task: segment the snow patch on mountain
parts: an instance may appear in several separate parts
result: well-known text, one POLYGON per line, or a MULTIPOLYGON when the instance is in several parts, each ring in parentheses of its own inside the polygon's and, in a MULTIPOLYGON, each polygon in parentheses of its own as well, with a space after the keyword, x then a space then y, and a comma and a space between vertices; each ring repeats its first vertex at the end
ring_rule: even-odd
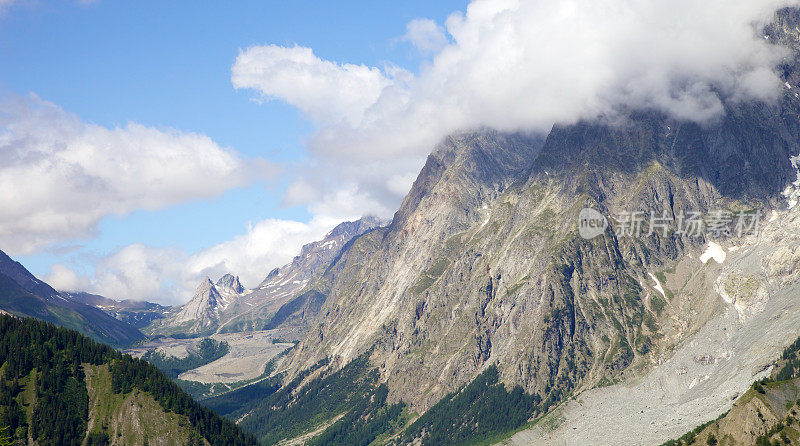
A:
POLYGON ((663 287, 662 286, 660 282, 652 273, 648 273, 651 278, 655 283, 654 288, 666 299, 666 295, 663 287))
POLYGON ((712 241, 710 241, 706 250, 700 257, 700 261, 704 264, 708 262, 708 260, 713 259, 716 263, 720 264, 724 263, 727 255, 725 249, 718 244, 712 241))

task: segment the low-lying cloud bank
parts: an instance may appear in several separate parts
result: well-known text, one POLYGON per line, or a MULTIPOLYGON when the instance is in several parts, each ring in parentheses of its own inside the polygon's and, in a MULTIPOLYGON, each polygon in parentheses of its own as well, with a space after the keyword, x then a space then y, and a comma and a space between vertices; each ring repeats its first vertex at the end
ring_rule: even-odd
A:
POLYGON ((315 206, 310 209, 315 216, 308 222, 274 219, 269 219, 249 224, 243 233, 231 239, 193 253, 174 248, 151 247, 141 243, 131 244, 92 262, 93 270, 83 271, 66 264, 54 264, 43 279, 57 289, 68 291, 86 291, 117 299, 147 300, 170 305, 184 303, 191 297, 200 280, 207 276, 215 280, 227 272, 239 275, 245 287, 256 287, 265 277, 270 270, 288 263, 297 255, 304 244, 321 239, 340 222, 355 220, 366 214, 375 205, 353 194, 352 190, 344 189, 332 196, 326 206, 315 206))
POLYGON ((165 304, 182 304, 191 297, 201 278, 208 276, 214 280, 229 272, 240 275, 245 286, 256 287, 270 269, 288 262, 299 252, 299 247, 307 241, 322 237, 332 227, 329 221, 314 221, 307 223, 274 219, 262 221, 248 227, 245 233, 230 240, 192 254, 176 248, 158 248, 139 243, 126 246, 119 250, 94 262, 94 270, 89 273, 82 273, 64 264, 55 264, 43 279, 58 289, 87 291, 118 299, 124 298, 153 301, 165 304))

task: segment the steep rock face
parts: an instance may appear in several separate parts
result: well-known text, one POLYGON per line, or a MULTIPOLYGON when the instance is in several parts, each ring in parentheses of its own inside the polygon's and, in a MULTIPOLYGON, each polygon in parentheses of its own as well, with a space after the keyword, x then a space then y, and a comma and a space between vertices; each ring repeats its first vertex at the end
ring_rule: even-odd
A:
MULTIPOLYGON (((688 308, 673 308, 652 278, 677 264, 687 253, 698 257, 712 236, 704 233, 697 237, 670 231, 637 238, 626 237, 615 224, 600 237, 585 241, 577 232, 578 215, 583 207, 593 207, 609 218, 630 211, 666 213, 674 228, 680 213, 701 212, 705 217, 718 208, 733 213, 778 205, 781 190, 797 175, 786 160, 800 152, 799 102, 789 86, 778 103, 745 103, 720 97, 727 113, 716 121, 702 124, 678 121, 650 111, 628 113, 627 123, 581 123, 553 128, 542 145, 540 138, 483 131, 452 136, 434 150, 390 226, 359 236, 325 274, 331 290, 316 323, 292 357, 290 371, 296 372, 329 355, 344 363, 375 345, 374 359, 395 396, 424 410, 448 391, 471 379, 490 363, 497 362, 503 379, 542 396, 546 408, 572 391, 617 378, 658 361, 693 328, 670 322, 688 308)), ((794 86, 800 76, 793 58, 784 67, 785 82, 794 86)), ((798 31, 782 25, 781 38, 796 43, 798 31)))
POLYGON ((753 382, 767 375, 780 352, 797 337, 797 328, 800 324, 800 268, 800 208, 786 209, 786 202, 762 221, 757 235, 720 241, 718 248, 704 248, 703 253, 717 251, 716 260, 690 253, 681 257, 678 263, 649 279, 653 285, 658 281, 667 298, 661 320, 662 343, 671 343, 676 347, 654 357, 655 364, 637 373, 634 379, 585 391, 559 409, 545 424, 551 427, 547 430, 536 428, 516 434, 510 444, 523 445, 604 444, 612 442, 622 444, 660 444, 671 438, 677 438, 701 424, 714 419, 732 407, 731 403, 748 389, 753 382))
POLYGON ((290 324, 294 325, 299 327, 301 332, 307 331, 309 323, 313 321, 325 300, 325 295, 316 290, 311 290, 301 294, 297 297, 283 305, 270 320, 265 329, 273 329, 290 324))

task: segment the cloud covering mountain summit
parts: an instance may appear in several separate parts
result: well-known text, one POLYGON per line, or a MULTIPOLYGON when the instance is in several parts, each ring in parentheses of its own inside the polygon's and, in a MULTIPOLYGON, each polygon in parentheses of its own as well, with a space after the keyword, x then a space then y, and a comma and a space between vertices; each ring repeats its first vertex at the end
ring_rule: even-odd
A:
POLYGON ((410 23, 409 32, 425 24, 425 40, 416 32, 407 35, 408 40, 423 42, 423 49, 440 48, 416 75, 395 70, 331 62, 314 55, 309 47, 252 46, 240 54, 231 70, 236 88, 252 88, 271 98, 279 98, 307 113, 319 126, 310 148, 320 155, 377 159, 412 153, 423 154, 443 136, 457 130, 483 126, 509 131, 520 130, 547 131, 554 124, 614 115, 621 109, 646 107, 662 110, 680 119, 707 121, 723 112, 717 94, 770 101, 778 95, 780 83, 774 71, 785 52, 758 34, 760 29, 782 6, 795 5, 796 1, 760 0, 744 2, 678 0, 674 1, 580 0, 559 1, 475 0, 463 13, 453 13, 446 21, 447 45, 440 36, 431 37, 436 25, 420 18, 410 23), (328 114, 320 113, 322 104, 328 114))

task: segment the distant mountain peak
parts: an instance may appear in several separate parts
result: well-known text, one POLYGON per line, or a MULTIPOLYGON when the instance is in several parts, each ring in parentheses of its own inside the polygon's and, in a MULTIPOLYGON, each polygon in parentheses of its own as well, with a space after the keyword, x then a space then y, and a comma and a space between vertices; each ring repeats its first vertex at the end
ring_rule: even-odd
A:
POLYGON ((371 215, 355 221, 341 223, 331 230, 323 239, 306 244, 291 262, 278 268, 273 268, 262 282, 253 289, 247 289, 241 283, 239 277, 232 273, 226 273, 213 284, 207 277, 199 286, 193 298, 162 320, 156 321, 149 329, 149 334, 210 332, 215 329, 233 330, 252 329, 261 329, 283 305, 299 295, 321 268, 329 265, 352 239, 380 226, 385 225, 389 222, 371 215))
POLYGON ((343 235, 346 236, 361 233, 371 229, 375 227, 388 225, 389 221, 375 216, 367 215, 358 220, 343 222, 339 224, 326 234, 325 239, 336 237, 343 235))
POLYGON ((199 284, 191 300, 181 307, 180 311, 175 316, 178 322, 198 321, 204 326, 215 320, 220 307, 225 305, 222 297, 210 278, 206 277, 199 284))
POLYGON ((194 295, 190 302, 193 301, 201 301, 210 305, 214 307, 219 296, 219 292, 210 278, 207 277, 201 281, 201 282, 198 286, 194 295))
POLYGON ((239 277, 228 273, 224 275, 216 282, 215 287, 221 292, 229 294, 242 294, 245 290, 240 281, 239 277))

